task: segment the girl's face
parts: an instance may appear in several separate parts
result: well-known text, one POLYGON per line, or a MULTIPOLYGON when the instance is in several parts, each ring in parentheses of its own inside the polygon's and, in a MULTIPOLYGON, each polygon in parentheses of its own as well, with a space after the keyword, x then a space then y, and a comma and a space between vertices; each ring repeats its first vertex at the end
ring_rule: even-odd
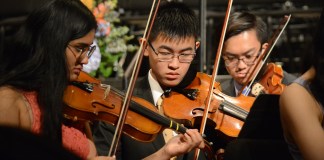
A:
POLYGON ((66 52, 68 67, 70 75, 69 74, 70 80, 71 81, 75 81, 78 77, 83 68, 83 64, 87 64, 90 57, 92 53, 95 48, 94 46, 91 46, 93 42, 95 33, 94 29, 84 36, 84 37, 70 41, 66 49, 66 52))

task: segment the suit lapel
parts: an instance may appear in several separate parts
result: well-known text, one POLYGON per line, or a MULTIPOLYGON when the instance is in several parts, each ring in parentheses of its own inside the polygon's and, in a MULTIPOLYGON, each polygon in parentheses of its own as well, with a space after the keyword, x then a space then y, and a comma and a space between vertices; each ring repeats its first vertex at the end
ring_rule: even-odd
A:
POLYGON ((235 97, 236 95, 234 85, 234 80, 232 77, 231 79, 223 81, 222 83, 221 81, 222 92, 227 95, 230 96, 235 97))
POLYGON ((144 99, 148 101, 153 104, 154 104, 153 96, 151 90, 148 80, 148 75, 145 76, 140 78, 139 78, 136 84, 134 91, 134 95, 144 99))
MULTIPOLYGON (((136 86, 134 90, 134 95, 144 99, 148 101, 153 104, 154 104, 153 96, 151 90, 148 80, 148 75, 145 76, 140 78, 139 78, 136 84, 136 86)), ((156 138, 152 143, 153 147, 157 150, 158 150, 163 147, 165 143, 164 138, 161 131, 161 133, 158 134, 156 138)))

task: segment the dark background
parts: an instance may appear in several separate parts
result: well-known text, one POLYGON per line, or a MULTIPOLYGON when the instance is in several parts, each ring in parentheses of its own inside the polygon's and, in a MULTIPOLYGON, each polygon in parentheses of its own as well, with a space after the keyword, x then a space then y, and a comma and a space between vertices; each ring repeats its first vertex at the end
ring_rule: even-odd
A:
MULTIPOLYGON (((232 6, 232 11, 248 11, 261 17, 269 25, 269 34, 275 29, 284 15, 292 14, 290 22, 271 53, 270 60, 279 64, 288 72, 296 74, 300 74, 301 60, 306 55, 310 53, 313 35, 315 34, 317 24, 323 4, 322 0, 243 0, 234 0, 232 6)), ((200 39, 202 44, 198 52, 199 62, 199 71, 211 74, 218 45, 219 39, 228 2, 225 0, 181 0, 193 9, 200 18, 201 30, 200 39)), ((10 1, 0 1, 0 51, 4 48, 3 43, 4 37, 8 37, 12 35, 23 21, 31 10, 38 7, 44 0, 10 0, 10 1)), ((153 0, 118 0, 118 10, 121 21, 120 25, 127 25, 131 29, 130 34, 136 35, 137 39, 142 36, 153 0)), ((148 69, 148 64, 146 59, 144 59, 139 76, 146 74, 148 69)), ((129 54, 123 66, 125 70, 129 67, 129 64, 134 54, 129 54)), ((221 62, 218 74, 224 75, 227 74, 221 62)), ((138 43, 136 38, 131 43, 138 43)))

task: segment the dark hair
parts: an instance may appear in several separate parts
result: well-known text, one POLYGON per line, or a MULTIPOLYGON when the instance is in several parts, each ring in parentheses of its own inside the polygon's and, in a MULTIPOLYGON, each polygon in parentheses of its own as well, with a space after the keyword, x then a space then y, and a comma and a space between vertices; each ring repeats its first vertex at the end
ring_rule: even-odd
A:
POLYGON ((324 86, 324 44, 324 9, 323 7, 319 23, 317 33, 314 38, 313 42, 314 46, 314 51, 309 55, 310 61, 309 59, 307 64, 305 65, 310 67, 312 65, 315 69, 316 73, 315 77, 310 86, 310 88, 312 92, 317 100, 324 104, 324 100, 323 96, 324 96, 323 92, 324 86))
POLYGON ((62 121, 63 93, 69 82, 69 72, 67 68, 66 53, 66 47, 70 41, 83 37, 93 29, 96 29, 97 25, 95 18, 90 10, 79 0, 49 0, 41 7, 35 10, 30 14, 20 30, 17 34, 14 41, 10 47, 6 47, 6 55, 1 55, 0 65, 1 71, 0 86, 6 85, 10 85, 25 91, 36 91, 38 101, 42 115, 41 120, 41 134, 55 141, 61 141, 62 137, 61 129, 62 121))
POLYGON ((232 14, 231 14, 229 18, 228 24, 225 36, 225 41, 231 37, 232 37, 241 33, 245 31, 251 30, 255 29, 256 31, 257 37, 261 44, 266 43, 268 39, 268 35, 267 26, 263 20, 261 18, 247 12, 236 12, 232 14))
POLYGON ((149 41, 154 41, 157 37, 158 36, 163 36, 164 38, 171 39, 177 38, 179 39, 193 36, 196 40, 199 33, 199 28, 198 24, 199 22, 194 12, 187 6, 183 3, 176 2, 172 2, 162 1, 157 14, 150 34, 149 41))

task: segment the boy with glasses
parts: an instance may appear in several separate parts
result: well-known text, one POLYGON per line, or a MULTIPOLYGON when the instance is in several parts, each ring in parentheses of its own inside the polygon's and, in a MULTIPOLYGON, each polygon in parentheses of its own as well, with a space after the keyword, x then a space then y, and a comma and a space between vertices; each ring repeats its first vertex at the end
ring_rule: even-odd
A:
MULTIPOLYGON (((227 70, 232 78, 221 82, 222 92, 227 95, 235 97, 239 94, 242 89, 243 85, 251 81, 249 78, 250 71, 251 73, 257 62, 259 57, 267 48, 269 44, 267 42, 269 38, 266 24, 262 20, 261 18, 246 12, 237 12, 230 15, 222 55, 227 70)), ((225 149, 224 159, 232 160, 235 159, 275 159, 273 153, 279 153, 282 155, 282 159, 289 159, 289 155, 287 153, 286 145, 283 139, 277 138, 266 135, 262 135, 261 133, 265 132, 264 128, 260 127, 260 124, 264 125, 266 120, 262 119, 264 115, 254 116, 253 124, 249 121, 248 125, 242 127, 249 128, 254 128, 259 127, 259 132, 249 129, 249 136, 240 133, 237 139, 228 143, 225 149), (260 136, 256 138, 255 133, 260 136)), ((274 120, 279 120, 279 115, 275 116, 274 112, 279 108, 279 102, 274 102, 273 104, 278 103, 277 106, 269 106, 269 102, 265 101, 261 106, 272 107, 273 113, 268 115, 267 119, 272 118, 273 126, 268 127, 269 131, 275 135, 282 133, 276 127, 281 124, 274 120)), ((286 85, 292 82, 296 77, 284 71, 283 72, 282 84, 286 85)), ((260 71, 257 80, 261 79, 266 70, 267 64, 260 71)), ((252 107, 258 107, 258 114, 262 114, 260 107, 258 102, 252 107)))
MULTIPOLYGON (((230 96, 238 96, 238 95, 242 89, 243 85, 250 81, 248 78, 258 60, 258 58, 261 54, 268 46, 268 32, 267 27, 265 23, 261 18, 249 13, 245 12, 237 12, 230 15, 227 30, 225 36, 225 40, 223 48, 222 56, 224 60, 226 69, 232 78, 220 82, 222 88, 222 92, 230 96)), ((283 75, 282 83, 287 85, 293 81, 296 77, 284 71, 283 75)), ((263 73, 265 68, 259 71, 263 73)))
MULTIPOLYGON (((200 44, 197 40, 198 20, 193 11, 183 4, 175 2, 165 2, 165 4, 161 4, 156 17, 149 37, 148 37, 144 53, 144 56, 148 57, 150 68, 148 75, 138 80, 134 90, 133 95, 144 99, 158 106, 159 97, 164 93, 164 89, 176 86, 183 80, 187 73, 196 54, 196 50, 200 44)), ((119 143, 119 147, 117 150, 117 159, 129 160, 138 160, 147 157, 147 159, 160 159, 158 160, 169 159, 177 155, 177 159, 181 159, 182 155, 192 151, 197 148, 202 148, 204 145, 202 137, 197 129, 193 129, 182 135, 182 134, 175 136, 177 134, 171 132, 173 138, 167 142, 162 133, 158 134, 156 138, 153 142, 146 143, 137 141, 128 136, 122 136, 119 143), (147 156, 152 154, 149 158, 147 156)), ((114 126, 100 122, 94 126, 93 133, 94 141, 98 149, 99 155, 107 155, 114 132, 114 126)), ((186 159, 193 159, 189 155, 186 159)))

